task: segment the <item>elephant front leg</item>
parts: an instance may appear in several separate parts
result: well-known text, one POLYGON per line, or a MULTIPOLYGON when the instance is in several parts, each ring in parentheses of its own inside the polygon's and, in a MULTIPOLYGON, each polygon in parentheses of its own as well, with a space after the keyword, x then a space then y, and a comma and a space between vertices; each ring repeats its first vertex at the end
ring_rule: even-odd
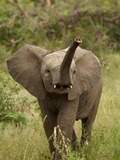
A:
POLYGON ((61 160, 62 158, 62 156, 66 155, 68 153, 70 145, 72 141, 73 128, 75 120, 75 115, 73 114, 72 116, 71 112, 69 115, 69 111, 67 114, 63 113, 59 113, 58 119, 58 123, 57 138, 57 145, 56 149, 55 160, 61 160))
POLYGON ((57 120, 56 116, 51 115, 47 115, 44 117, 46 117, 43 123, 44 128, 49 144, 49 146, 51 154, 54 154, 55 152, 55 148, 53 143, 54 139, 54 128, 57 124, 57 120))
POLYGON ((58 116, 57 112, 56 114, 50 110, 50 108, 51 104, 46 102, 47 101, 38 101, 40 106, 42 118, 43 120, 43 124, 44 128, 49 144, 49 146, 51 154, 55 153, 55 148, 53 143, 54 139, 54 129, 57 125, 57 114, 58 116))

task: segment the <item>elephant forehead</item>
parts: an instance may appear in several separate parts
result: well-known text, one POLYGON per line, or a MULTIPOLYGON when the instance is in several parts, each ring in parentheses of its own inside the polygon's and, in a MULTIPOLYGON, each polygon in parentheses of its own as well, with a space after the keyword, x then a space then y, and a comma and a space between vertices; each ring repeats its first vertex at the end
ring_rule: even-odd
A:
POLYGON ((50 59, 57 59, 55 60, 59 59, 57 60, 63 60, 64 56, 65 56, 65 52, 61 51, 58 51, 54 52, 46 56, 50 59))
POLYGON ((64 58, 65 54, 64 52, 54 52, 50 54, 45 56, 44 59, 44 64, 53 66, 54 64, 54 66, 59 65, 61 64, 64 58))
MULTIPOLYGON (((66 52, 62 51, 58 51, 54 52, 45 56, 43 61, 43 65, 45 69, 47 67, 52 69, 56 67, 61 65, 65 56, 66 52)), ((71 65, 71 68, 74 68, 75 66, 75 62, 73 58, 71 65)))

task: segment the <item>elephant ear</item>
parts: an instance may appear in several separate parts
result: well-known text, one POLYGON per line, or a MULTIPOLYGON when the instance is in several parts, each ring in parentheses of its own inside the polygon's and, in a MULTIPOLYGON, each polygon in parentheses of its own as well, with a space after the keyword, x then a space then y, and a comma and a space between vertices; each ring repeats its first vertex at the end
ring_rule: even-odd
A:
POLYGON ((44 99, 45 97, 45 91, 41 77, 41 72, 40 74, 41 69, 41 65, 43 58, 49 51, 36 46, 33 46, 31 45, 26 44, 16 52, 7 62, 9 72, 13 79, 19 83, 29 92, 34 96, 40 99, 44 99))
POLYGON ((71 100, 75 99, 78 95, 80 95, 85 92, 86 92, 90 93, 88 92, 92 89, 91 88, 95 87, 95 86, 101 78, 101 66, 100 62, 96 56, 90 51, 85 50, 78 47, 76 50, 74 57, 77 70, 73 88, 71 91, 68 95, 68 99, 71 100))

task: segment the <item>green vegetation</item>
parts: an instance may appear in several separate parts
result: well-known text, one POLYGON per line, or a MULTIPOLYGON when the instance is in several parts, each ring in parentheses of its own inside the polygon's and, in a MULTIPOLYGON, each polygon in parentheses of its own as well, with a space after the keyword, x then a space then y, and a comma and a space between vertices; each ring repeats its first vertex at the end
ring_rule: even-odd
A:
POLYGON ((29 118, 29 115, 32 115, 31 108, 32 110, 31 104, 34 104, 34 100, 33 98, 31 102, 30 99, 26 98, 22 92, 22 88, 8 75, 2 72, 0 72, 0 122, 3 123, 4 121, 4 124, 11 123, 18 125, 23 124, 24 126, 27 122, 29 118), (26 107, 27 105, 27 109, 26 107))
MULTIPOLYGON (((12 79, 7 72, 6 61, 13 53, 25 43, 28 43, 41 46, 48 49, 53 50, 60 49, 68 46, 77 35, 80 35, 82 40, 83 40, 82 47, 93 51, 101 60, 103 68, 104 87, 99 109, 94 127, 91 141, 89 145, 82 149, 80 148, 76 151, 69 152, 68 160, 119 160, 120 158, 120 115, 119 108, 120 110, 120 100, 119 96, 120 92, 120 28, 120 17, 119 13, 120 9, 120 2, 117 0, 107 1, 109 0, 103 0, 102 5, 100 0, 93 1, 93 0, 76 1, 70 0, 71 1, 63 0, 59 1, 51 0, 49 5, 43 0, 1 0, 0 3, 0 77, 0 160, 46 160, 51 159, 49 152, 48 143, 43 129, 42 122, 36 101, 33 97, 24 90, 16 83, 12 79)), ((81 131, 80 124, 76 121, 75 128, 79 137, 81 131)))

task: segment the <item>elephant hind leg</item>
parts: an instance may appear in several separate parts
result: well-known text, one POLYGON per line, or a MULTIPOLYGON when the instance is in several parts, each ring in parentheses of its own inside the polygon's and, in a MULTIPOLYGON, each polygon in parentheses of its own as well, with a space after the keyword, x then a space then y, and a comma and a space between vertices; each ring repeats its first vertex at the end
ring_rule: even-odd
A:
POLYGON ((100 99, 101 96, 102 86, 98 93, 98 95, 93 105, 93 107, 88 116, 89 117, 84 118, 83 120, 82 118, 82 132, 81 141, 81 145, 88 144, 89 140, 90 142, 92 127, 96 117, 97 112, 100 99))
POLYGON ((84 118, 86 119, 82 119, 82 131, 81 142, 81 146, 86 145, 87 145, 90 140, 91 136, 92 123, 89 121, 89 118, 84 118))
POLYGON ((98 108, 100 98, 98 98, 95 102, 93 108, 90 113, 88 117, 83 119, 82 120, 82 132, 81 141, 81 145, 88 144, 89 140, 90 142, 92 128, 93 124, 94 123, 98 108))
POLYGON ((72 145, 72 149, 75 150, 77 147, 77 137, 74 129, 73 128, 72 138, 72 142, 71 140, 72 145))

